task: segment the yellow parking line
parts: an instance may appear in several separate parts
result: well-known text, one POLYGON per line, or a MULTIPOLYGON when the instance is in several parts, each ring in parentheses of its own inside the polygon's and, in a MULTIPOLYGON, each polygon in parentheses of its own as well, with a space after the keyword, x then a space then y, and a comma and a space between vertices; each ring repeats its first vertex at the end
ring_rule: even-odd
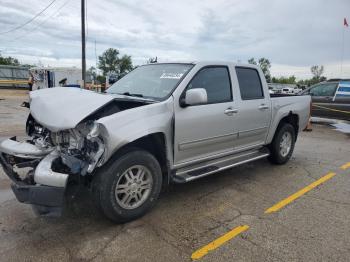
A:
MULTIPOLYGON (((193 261, 200 259, 211 251, 215 250, 225 243, 238 235, 243 232, 249 229, 249 225, 242 225, 235 228, 206 245, 192 253, 191 257, 193 261)), ((265 211, 266 214, 276 212, 313 189, 327 181, 337 174, 333 172, 331 172, 326 175, 302 189, 279 202, 265 211)), ((350 162, 348 162, 340 167, 343 171, 350 167, 350 162)))
POLYGON ((330 179, 336 175, 337 174, 332 172, 330 173, 329 173, 318 180, 314 182, 302 189, 290 196, 271 207, 266 210, 265 213, 272 213, 277 211, 290 203, 303 195, 316 187, 330 179))
POLYGON ((313 104, 311 105, 314 107, 316 107, 324 109, 331 111, 339 112, 344 113, 350 114, 350 111, 345 111, 331 108, 317 105, 313 104))
POLYGON ((195 251, 191 256, 192 260, 197 260, 208 254, 209 252, 214 250, 216 249, 231 239, 235 237, 239 234, 249 229, 249 225, 243 225, 237 227, 225 234, 201 248, 195 251))
POLYGON ((349 162, 345 164, 340 167, 340 169, 345 170, 349 168, 350 168, 350 162, 349 162))

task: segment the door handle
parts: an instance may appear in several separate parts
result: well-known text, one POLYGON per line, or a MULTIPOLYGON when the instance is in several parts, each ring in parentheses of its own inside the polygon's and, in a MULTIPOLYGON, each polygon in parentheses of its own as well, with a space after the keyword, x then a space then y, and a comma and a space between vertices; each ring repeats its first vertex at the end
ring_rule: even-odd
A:
POLYGON ((269 106, 265 104, 261 104, 258 108, 260 109, 258 110, 264 110, 269 109, 269 106))
POLYGON ((238 109, 234 109, 231 107, 228 108, 223 112, 227 115, 232 115, 234 113, 238 113, 238 109))

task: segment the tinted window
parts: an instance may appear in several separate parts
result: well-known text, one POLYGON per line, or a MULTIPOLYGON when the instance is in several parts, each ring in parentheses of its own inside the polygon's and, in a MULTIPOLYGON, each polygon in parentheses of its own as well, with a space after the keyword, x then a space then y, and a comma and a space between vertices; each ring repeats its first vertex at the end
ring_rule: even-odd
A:
POLYGON ((208 103, 215 103, 231 101, 232 100, 231 87, 228 69, 225 67, 210 67, 200 70, 194 77, 189 84, 187 89, 204 88, 207 92, 208 99, 208 103))
POLYGON ((334 96, 334 94, 336 90, 338 84, 336 83, 327 83, 323 84, 317 85, 310 89, 310 95, 315 96, 334 96))
POLYGON ((261 81, 257 70, 250 68, 236 67, 236 71, 238 79, 241 96, 243 100, 255 99, 259 99, 264 97, 263 92, 261 81))

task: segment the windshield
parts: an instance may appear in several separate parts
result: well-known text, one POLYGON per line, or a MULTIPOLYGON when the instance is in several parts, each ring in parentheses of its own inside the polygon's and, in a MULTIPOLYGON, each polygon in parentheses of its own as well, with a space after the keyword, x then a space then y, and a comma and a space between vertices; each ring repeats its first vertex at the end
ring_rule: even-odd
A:
POLYGON ((180 81, 185 74, 194 66, 190 64, 151 64, 149 65, 141 66, 133 70, 111 86, 106 92, 113 94, 119 94, 161 100, 165 98, 170 94, 180 81))

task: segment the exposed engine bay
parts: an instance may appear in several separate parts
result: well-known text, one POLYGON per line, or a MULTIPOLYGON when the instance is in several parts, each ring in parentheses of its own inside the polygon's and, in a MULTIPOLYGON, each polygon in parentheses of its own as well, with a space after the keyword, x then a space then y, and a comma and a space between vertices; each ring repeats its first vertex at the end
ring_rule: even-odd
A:
POLYGON ((78 125, 73 129, 52 132, 35 121, 33 117, 29 115, 26 128, 28 134, 31 138, 22 142, 18 142, 15 137, 9 139, 2 142, 0 146, 0 162, 8 176, 13 181, 12 188, 17 198, 20 202, 32 204, 35 211, 41 215, 45 215, 54 216, 61 215, 65 190, 69 181, 73 181, 80 182, 82 177, 87 177, 87 181, 95 169, 99 164, 105 150, 104 140, 99 133, 99 124, 92 120, 88 120, 78 125), (20 171, 27 171, 24 173, 20 171))
POLYGON ((70 173, 85 175, 92 172, 96 166, 104 151, 103 139, 99 137, 99 125, 93 121, 89 120, 83 123, 79 124, 76 128, 68 130, 56 132, 52 132, 38 124, 30 115, 27 122, 27 134, 32 137, 32 141, 39 149, 53 151, 55 149, 60 156, 62 163, 69 168, 70 173))
MULTIPOLYGON (((104 145, 102 140, 98 135, 98 125, 91 121, 80 124, 74 129, 56 132, 52 132, 38 124, 30 115, 27 122, 27 133, 31 138, 24 142, 18 142, 13 138, 7 141, 4 141, 2 147, 6 150, 2 150, 12 166, 17 167, 32 167, 34 171, 29 171, 27 175, 27 181, 32 181, 32 184, 39 183, 52 186, 59 186, 66 185, 68 176, 64 176, 64 182, 58 182, 56 177, 52 182, 49 175, 46 179, 42 180, 39 171, 35 169, 37 164, 47 162, 47 166, 51 165, 52 171, 69 175, 78 174, 84 176, 94 170, 99 160, 102 156, 104 151, 104 145)), ((49 172, 49 167, 48 170, 42 172, 49 172)))

